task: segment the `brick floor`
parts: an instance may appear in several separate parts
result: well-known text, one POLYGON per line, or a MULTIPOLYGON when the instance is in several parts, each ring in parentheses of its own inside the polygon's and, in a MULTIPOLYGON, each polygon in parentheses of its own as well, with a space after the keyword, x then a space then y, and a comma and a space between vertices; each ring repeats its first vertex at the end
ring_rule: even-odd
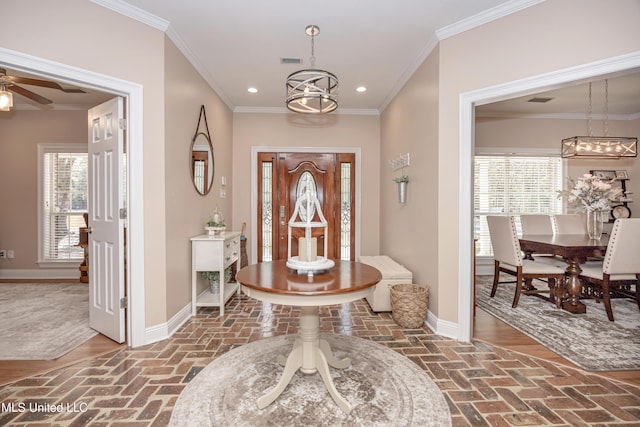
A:
MULTIPOLYGON (((438 385, 446 397, 455 426, 640 426, 640 388, 600 376, 490 346, 481 342, 462 343, 433 334, 428 328, 407 330, 396 325, 388 313, 373 314, 365 300, 352 303, 321 308, 321 330, 370 339, 404 355, 421 367, 438 385)), ((126 349, 45 374, 23 380, 0 388, 0 425, 31 426, 167 426, 176 399, 191 378, 216 357, 238 346, 267 337, 297 332, 298 312, 295 308, 263 303, 244 297, 234 297, 225 308, 225 318, 219 318, 217 309, 203 309, 169 339, 137 349, 126 349)))

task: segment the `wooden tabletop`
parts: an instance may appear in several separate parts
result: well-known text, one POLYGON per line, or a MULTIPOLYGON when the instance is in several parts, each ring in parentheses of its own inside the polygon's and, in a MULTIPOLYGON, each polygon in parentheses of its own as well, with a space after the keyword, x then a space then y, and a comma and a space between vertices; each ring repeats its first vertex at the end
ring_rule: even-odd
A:
POLYGON ((561 234, 539 235, 531 235, 524 235, 518 239, 522 242, 540 243, 548 245, 567 247, 585 247, 602 249, 606 249, 609 237, 608 235, 603 235, 599 240, 591 239, 585 234, 561 234))
POLYGON ((298 295, 305 296, 342 294, 366 289, 378 283, 382 278, 381 273, 375 268, 365 264, 351 261, 343 261, 335 260, 335 266, 325 273, 321 274, 314 274, 311 278, 305 274, 300 274, 286 267, 286 260, 275 261, 248 265, 239 271, 236 276, 236 280, 248 288, 263 292, 284 295, 298 295))

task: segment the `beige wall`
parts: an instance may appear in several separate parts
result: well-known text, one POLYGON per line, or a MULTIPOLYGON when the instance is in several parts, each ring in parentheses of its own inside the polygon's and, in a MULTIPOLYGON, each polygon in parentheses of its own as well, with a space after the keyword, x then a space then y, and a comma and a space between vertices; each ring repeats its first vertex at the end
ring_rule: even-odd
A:
POLYGON ((380 229, 380 140, 378 116, 353 115, 335 115, 316 117, 288 114, 235 113, 233 128, 233 173, 232 184, 234 189, 233 208, 233 225, 238 225, 246 222, 248 227, 247 236, 249 247, 256 238, 250 234, 251 214, 251 147, 310 147, 327 148, 340 147, 361 148, 362 161, 361 166, 362 185, 361 194, 362 209, 361 222, 361 255, 374 255, 379 253, 380 229))
MULTIPOLYGON (((166 302, 167 306, 166 315, 168 320, 191 301, 191 246, 190 237, 203 234, 204 224, 217 207, 227 220, 228 228, 237 228, 231 223, 232 185, 226 185, 227 198, 220 199, 220 176, 230 178, 232 165, 232 113, 228 108, 188 62, 171 41, 167 40, 165 47, 165 93, 168 101, 165 106, 165 132, 166 136, 165 153, 166 221, 166 275, 167 279, 166 302), (214 180, 210 192, 205 196, 198 194, 195 190, 190 177, 190 152, 192 139, 196 131, 201 105, 204 105, 208 127, 214 149, 214 180)), ((200 123, 199 132, 206 132, 204 117, 200 123)))
POLYGON ((30 270, 37 269, 37 147, 38 143, 87 144, 87 112, 83 110, 41 112, 43 111, 13 110, 0 113, 0 248, 7 250, 14 250, 15 256, 14 260, 0 259, 0 269, 30 270))
MULTIPOLYGON (((424 212, 437 209, 438 238, 430 243, 437 246, 437 264, 426 262, 413 269, 418 277, 438 276, 432 285, 437 287, 438 299, 436 308, 430 301, 430 309, 437 314, 440 320, 457 323, 458 315, 459 203, 459 100, 462 93, 514 81, 519 79, 620 55, 640 49, 640 28, 636 25, 640 12, 640 3, 634 0, 619 0, 613 9, 607 3, 596 0, 565 0, 544 2, 514 14, 444 40, 439 45, 439 105, 437 111, 432 111, 430 97, 426 94, 415 94, 424 98, 424 105, 412 111, 411 107, 414 103, 400 98, 386 109, 382 117, 410 111, 418 118, 412 120, 432 120, 437 117, 439 134, 437 144, 437 179, 423 184, 419 190, 429 194, 437 194, 437 202, 426 196, 408 208, 424 212), (566 23, 575 20, 576 10, 580 10, 580 28, 600 28, 603 22, 616 23, 604 31, 569 31, 566 23)), ((413 240, 413 230, 403 230, 392 234, 389 241, 385 241, 385 247, 398 246, 413 240)), ((381 200, 382 206, 394 202, 395 194, 384 191, 381 200)), ((395 219, 384 217, 380 228, 396 228, 395 219)), ((401 134, 385 135, 385 144, 401 134)), ((411 79, 424 79, 427 84, 431 76, 415 76, 411 79)))
POLYGON ((436 48, 419 68, 381 116, 381 233, 381 251, 406 267, 413 273, 414 282, 430 286, 429 309, 434 315, 438 315, 438 299, 439 293, 437 276, 439 255, 437 249, 438 233, 438 198, 437 191, 438 173, 438 96, 439 72, 438 49, 436 48), (398 202, 398 185, 392 180, 402 174, 402 170, 394 171, 387 162, 404 153, 410 153, 410 166, 403 171, 409 176, 407 201, 404 205, 398 202))
MULTIPOLYGON (((452 178, 446 187, 441 180, 439 184, 440 210, 443 214, 450 209, 458 211, 458 191, 447 191, 447 187, 457 189, 459 172, 457 163, 451 164, 451 159, 458 159, 459 121, 459 95, 464 92, 479 89, 631 52, 640 49, 640 28, 635 24, 640 12, 640 5, 636 0, 618 1, 615 8, 597 0, 565 0, 544 2, 486 25, 445 40, 441 44, 440 153, 441 177, 445 174, 444 166, 450 164, 446 174, 452 178), (575 10, 580 10, 581 28, 599 27, 604 22, 616 22, 606 33, 600 32, 567 31, 566 23, 575 17, 575 10)), ((451 280, 458 270, 458 218, 455 214, 441 217, 440 230, 447 238, 439 241, 440 264, 439 273, 440 283, 451 280)), ((458 290, 457 286, 441 286, 441 319, 455 321, 458 317, 457 310, 458 290)))
MULTIPOLYGON (((157 325, 166 321, 166 279, 165 268, 157 268, 166 262, 165 216, 164 129, 164 33, 85 0, 62 0, 54 2, 45 2, 37 0, 26 0, 3 5, 3 14, 14 17, 29 16, 29 37, 25 37, 25 19, 8 19, 0 28, 0 38, 3 48, 142 85, 144 94, 143 130, 144 140, 130 142, 134 144, 142 144, 144 153, 144 164, 129 164, 129 169, 144 168, 144 234, 145 258, 144 262, 145 282, 145 317, 147 326, 157 325)), ((129 266, 137 269, 143 266, 129 266)))

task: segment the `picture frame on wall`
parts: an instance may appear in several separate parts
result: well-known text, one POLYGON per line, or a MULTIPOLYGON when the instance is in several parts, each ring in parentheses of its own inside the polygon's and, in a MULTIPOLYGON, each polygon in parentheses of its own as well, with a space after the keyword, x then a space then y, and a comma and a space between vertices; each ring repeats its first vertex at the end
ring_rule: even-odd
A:
POLYGON ((615 173, 615 178, 618 180, 629 180, 628 175, 626 170, 616 170, 615 173))
POLYGON ((617 171, 611 170, 590 170, 590 174, 603 180, 613 180, 617 179, 616 172, 617 171))

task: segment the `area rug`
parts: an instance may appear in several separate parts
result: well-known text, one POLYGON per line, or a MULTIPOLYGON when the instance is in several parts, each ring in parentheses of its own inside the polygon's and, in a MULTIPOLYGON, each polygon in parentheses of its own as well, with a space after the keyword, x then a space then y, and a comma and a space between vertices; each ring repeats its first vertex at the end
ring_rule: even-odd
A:
POLYGON ((97 334, 97 332, 89 327, 89 302, 88 285, 79 283, 22 283, 16 284, 0 283, 0 360, 48 360, 60 357, 97 334))
POLYGON ((171 426, 355 426, 451 426, 451 416, 443 395, 435 383, 416 365, 405 357, 379 344, 361 338, 328 334, 321 337, 328 340, 337 358, 351 357, 352 365, 344 369, 329 368, 336 387, 352 406, 351 412, 347 415, 332 401, 318 373, 307 375, 297 372, 288 386, 273 403, 262 410, 257 408, 256 400, 276 385, 284 369, 276 361, 278 354, 289 354, 296 336, 288 335, 264 339, 234 349, 215 360, 193 378, 178 398, 170 422, 171 426))
MULTIPOLYGON (((582 300, 587 306, 586 314, 573 314, 555 307, 555 305, 534 296, 521 295, 517 308, 511 308, 516 284, 503 284, 499 286, 494 298, 489 298, 493 276, 477 276, 476 299, 478 307, 530 337, 561 356, 587 371, 640 370, 640 310, 633 299, 612 299, 612 307, 615 318, 614 322, 609 321, 603 306, 594 300, 582 300)), ((535 286, 542 290, 547 286, 539 281, 539 285, 534 282, 535 286)))

